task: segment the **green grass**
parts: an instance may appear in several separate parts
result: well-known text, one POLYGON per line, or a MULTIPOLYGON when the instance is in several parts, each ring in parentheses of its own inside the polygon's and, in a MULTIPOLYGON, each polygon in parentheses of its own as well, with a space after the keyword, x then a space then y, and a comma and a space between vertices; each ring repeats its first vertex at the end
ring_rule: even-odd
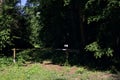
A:
POLYGON ((56 79, 61 80, 65 80, 63 76, 62 78, 60 75, 53 71, 49 71, 45 69, 43 69, 40 65, 36 64, 32 65, 26 67, 24 66, 25 67, 21 66, 22 67, 18 66, 11 66, 4 68, 3 67, 0 71, 0 80, 58 80, 56 79))
POLYGON ((77 71, 76 69, 75 73, 71 74, 69 72, 71 71, 71 67, 67 66, 64 67, 64 70, 59 72, 60 71, 56 71, 53 69, 54 70, 49 70, 44 67, 40 64, 38 63, 34 63, 36 64, 30 64, 26 66, 20 66, 16 65, 6 66, 0 67, 0 80, 114 80, 113 78, 109 77, 106 78, 106 72, 95 71, 91 71, 86 69, 83 67, 77 67, 77 71))

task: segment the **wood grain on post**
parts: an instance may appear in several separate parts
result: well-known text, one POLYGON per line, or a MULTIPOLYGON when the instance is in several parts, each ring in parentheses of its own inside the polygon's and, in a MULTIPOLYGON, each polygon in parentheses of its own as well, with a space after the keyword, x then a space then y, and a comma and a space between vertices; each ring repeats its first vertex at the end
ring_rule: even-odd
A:
POLYGON ((15 64, 16 60, 15 62, 16 53, 16 49, 15 48, 11 49, 13 50, 13 61, 15 64))

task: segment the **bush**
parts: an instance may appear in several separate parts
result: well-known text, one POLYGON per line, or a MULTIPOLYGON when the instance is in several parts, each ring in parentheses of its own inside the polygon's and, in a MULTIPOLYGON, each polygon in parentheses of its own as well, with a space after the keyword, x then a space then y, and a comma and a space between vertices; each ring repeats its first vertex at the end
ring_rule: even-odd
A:
POLYGON ((98 42, 94 42, 90 44, 85 47, 86 51, 89 51, 94 52, 94 56, 97 58, 101 58, 103 55, 112 56, 113 56, 112 52, 113 54, 113 50, 110 48, 101 48, 101 47, 98 42))
POLYGON ((20 51, 20 52, 16 54, 18 55, 16 55, 18 63, 24 63, 29 60, 31 59, 30 53, 31 55, 32 51, 33 50, 28 49, 26 50, 20 51))
POLYGON ((24 50, 18 53, 17 54, 17 61, 21 63, 25 63, 27 61, 39 62, 43 62, 45 60, 49 60, 56 64, 58 64, 62 65, 66 64, 66 65, 70 63, 71 64, 75 63, 76 62, 76 58, 75 60, 72 59, 77 57, 77 55, 76 54, 72 55, 72 53, 69 53, 69 56, 67 60, 66 56, 66 52, 53 50, 54 49, 26 49, 28 50, 24 50))
POLYGON ((66 53, 65 53, 62 51, 53 51, 51 59, 53 63, 59 64, 62 65, 67 65, 68 63, 66 59, 66 53))
POLYGON ((49 50, 45 49, 47 50, 39 49, 28 49, 23 51, 22 51, 18 53, 17 54, 17 61, 20 62, 30 61, 37 62, 42 62, 44 60, 51 59, 52 53, 51 55, 52 51, 52 50, 47 49, 49 50))
POLYGON ((2 57, 4 58, 0 58, 0 67, 8 66, 12 64, 13 64, 13 59, 12 58, 2 57))

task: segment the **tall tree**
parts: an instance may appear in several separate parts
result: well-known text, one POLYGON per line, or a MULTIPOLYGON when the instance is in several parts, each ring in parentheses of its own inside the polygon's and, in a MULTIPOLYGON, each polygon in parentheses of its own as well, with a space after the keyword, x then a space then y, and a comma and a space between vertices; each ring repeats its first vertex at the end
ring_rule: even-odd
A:
POLYGON ((47 0, 41 0, 40 4, 41 12, 40 17, 41 15, 41 20, 43 27, 41 31, 41 38, 46 47, 63 47, 63 44, 67 42, 65 38, 67 30, 67 26, 65 25, 64 12, 63 13, 64 9, 64 1, 62 0, 51 0, 45 1, 47 0))
POLYGON ((0 16, 1 21, 0 24, 0 31, 1 35, 0 33, 1 37, 0 35, 1 39, 0 37, 1 47, 3 48, 7 46, 5 45, 10 45, 11 42, 12 46, 13 44, 15 48, 16 46, 17 48, 16 43, 19 44, 19 41, 16 41, 19 39, 21 41, 20 39, 24 38, 25 34, 24 35, 25 31, 25 23, 23 22, 26 22, 22 14, 21 9, 18 5, 18 2, 19 4, 20 0, 13 0, 15 1, 8 0, 4 0, 4 2, 2 4, 2 12, 0 16))
POLYGON ((42 43, 40 37, 40 33, 42 26, 41 27, 40 17, 39 4, 40 4, 39 1, 35 0, 36 1, 28 0, 27 1, 26 5, 24 9, 25 11, 25 15, 28 15, 26 16, 28 24, 27 29, 29 32, 29 42, 35 47, 42 47, 42 43))
POLYGON ((110 50, 110 48, 114 50, 116 52, 115 50, 117 49, 119 42, 119 34, 120 34, 118 30, 119 30, 119 24, 120 26, 119 22, 120 18, 119 19, 120 10, 119 12, 120 8, 120 4, 119 6, 120 1, 118 0, 89 0, 86 5, 87 14, 88 18, 88 23, 91 24, 97 24, 95 25, 91 25, 97 27, 98 30, 96 34, 97 34, 96 37, 97 43, 99 46, 97 50, 93 49, 92 48, 92 44, 91 46, 91 50, 95 50, 97 53, 97 55, 102 55, 107 54, 109 57, 109 53, 114 52, 110 50))

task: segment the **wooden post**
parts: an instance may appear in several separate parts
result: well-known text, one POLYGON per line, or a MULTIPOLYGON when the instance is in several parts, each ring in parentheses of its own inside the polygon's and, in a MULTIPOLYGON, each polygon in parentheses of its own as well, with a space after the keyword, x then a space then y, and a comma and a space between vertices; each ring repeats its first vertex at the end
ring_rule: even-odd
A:
POLYGON ((69 59, 68 61, 69 55, 68 48, 68 44, 64 44, 65 50, 64 48, 66 55, 66 60, 65 64, 66 66, 69 65, 69 59))
POLYGON ((13 50, 13 61, 15 64, 16 60, 15 62, 16 53, 16 49, 15 48, 11 49, 13 50))
POLYGON ((69 59, 68 61, 69 55, 69 54, 67 50, 66 51, 66 65, 69 65, 69 59))

